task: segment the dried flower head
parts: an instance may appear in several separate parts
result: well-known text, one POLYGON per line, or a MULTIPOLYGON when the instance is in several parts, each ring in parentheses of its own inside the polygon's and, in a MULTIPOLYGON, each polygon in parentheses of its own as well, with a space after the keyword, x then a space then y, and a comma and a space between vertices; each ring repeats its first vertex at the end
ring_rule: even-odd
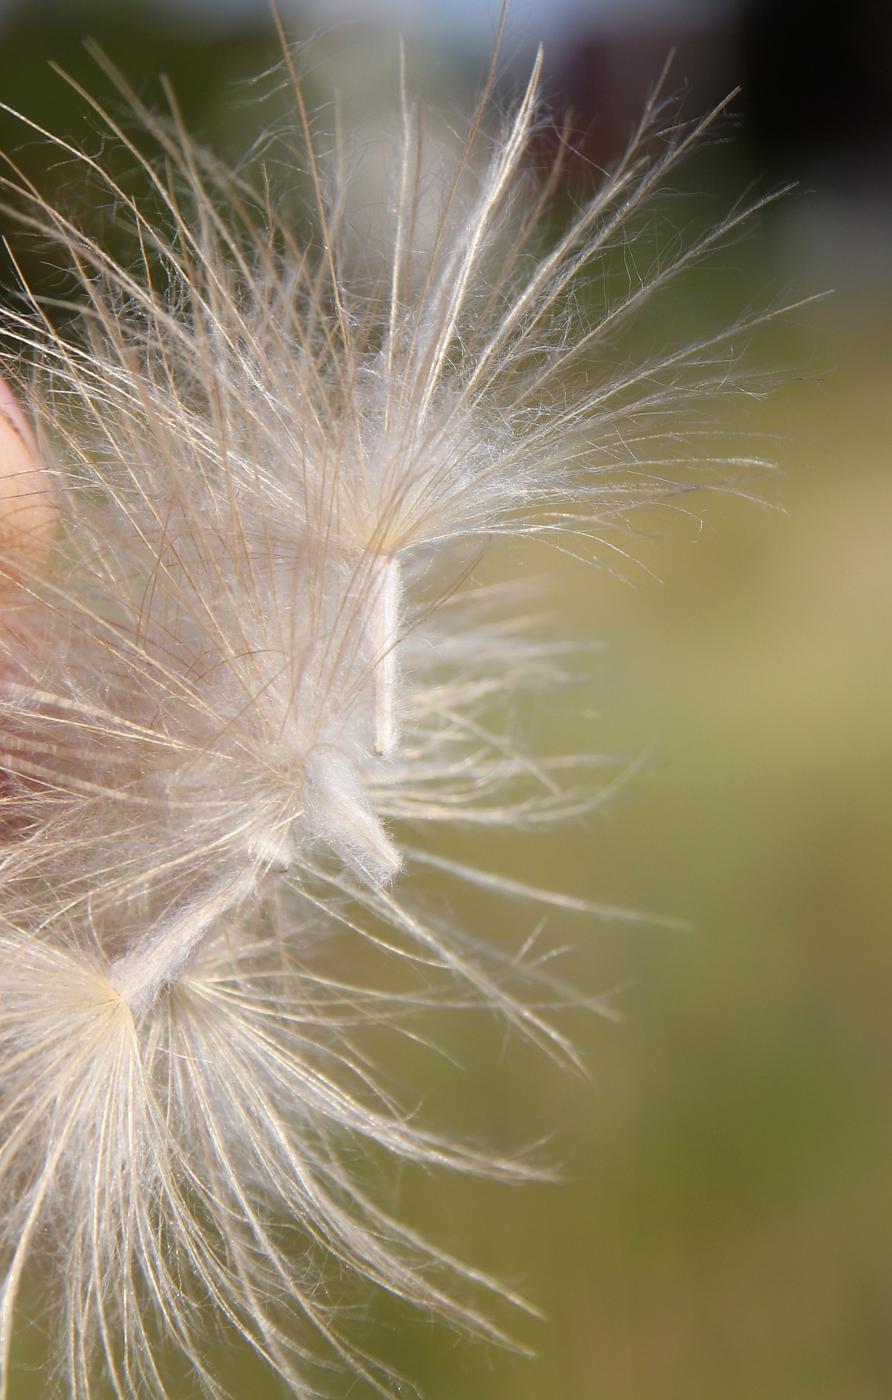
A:
POLYGON ((116 1396, 165 1395, 165 1359, 179 1351, 210 1396, 226 1392, 206 1353, 211 1314, 244 1338, 297 1394, 320 1394, 314 1337, 383 1391, 388 1377, 344 1331, 324 1285, 334 1268, 496 1337, 465 1285, 497 1287, 428 1244, 382 1209, 355 1168, 357 1144, 464 1171, 523 1177, 525 1163, 457 1146, 419 1125, 374 1076, 360 1031, 450 1003, 490 1005, 554 1055, 574 1053, 542 1006, 565 995, 543 968, 501 955, 403 899, 400 867, 416 860, 488 886, 560 904, 556 896, 451 862, 418 834, 443 822, 525 825, 581 811, 587 799, 563 785, 563 761, 538 761, 491 725, 493 696, 561 679, 564 647, 529 640, 514 594, 461 583, 491 536, 537 536, 574 555, 593 555, 632 508, 688 490, 700 465, 674 425, 691 398, 746 383, 730 349, 741 325, 630 366, 602 352, 645 299, 738 225, 742 208, 586 320, 573 299, 578 279, 598 269, 707 125, 679 126, 656 90, 624 155, 548 247, 541 231, 557 175, 535 188, 523 168, 537 120, 541 57, 510 120, 494 135, 491 72, 452 177, 434 191, 423 167, 420 119, 402 83, 402 135, 389 190, 390 264, 383 280, 356 270, 343 217, 346 178, 323 169, 290 51, 285 47, 301 145, 295 158, 314 192, 316 235, 298 238, 262 182, 225 169, 189 141, 176 114, 158 119, 112 74, 164 159, 157 165, 86 91, 82 97, 146 175, 153 214, 96 160, 36 127, 101 181, 132 228, 139 259, 122 265, 8 165, 17 228, 53 238, 80 282, 80 313, 67 329, 34 297, 4 314, 4 368, 30 418, 2 388, 0 428, 4 502, 0 554, 5 603, 0 645, 3 849, 0 882, 0 1195, 7 1262, 0 1300, 0 1396, 7 1396, 14 1307, 32 1257, 54 1270, 63 1304, 60 1390, 84 1400, 100 1375, 116 1396), (419 212, 438 199, 435 228, 419 212))

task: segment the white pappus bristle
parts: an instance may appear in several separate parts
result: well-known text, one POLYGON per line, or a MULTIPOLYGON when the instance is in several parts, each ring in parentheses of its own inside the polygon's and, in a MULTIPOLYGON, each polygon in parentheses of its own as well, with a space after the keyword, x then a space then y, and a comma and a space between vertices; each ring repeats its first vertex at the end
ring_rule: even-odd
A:
POLYGON ((420 122, 402 81, 402 138, 389 185, 390 265, 384 278, 356 272, 347 248, 343 186, 323 168, 289 51, 301 167, 315 200, 316 235, 299 239, 262 180, 223 170, 185 135, 175 109, 160 119, 112 74, 163 159, 148 161, 117 119, 83 91, 82 97, 150 183, 152 216, 91 155, 77 155, 131 223, 139 258, 121 264, 7 165, 5 202, 22 235, 51 236, 80 282, 81 313, 64 331, 35 297, 4 313, 0 462, 16 510, 1 533, 0 734, 3 767, 0 896, 0 1192, 6 1263, 0 1296, 0 1400, 8 1395, 14 1317, 32 1261, 59 1289, 60 1394, 163 1397, 169 1356, 185 1357, 205 1394, 227 1393, 208 1344, 213 1322, 245 1339, 298 1396, 324 1394, 316 1357, 340 1358, 385 1393, 389 1376, 351 1337, 325 1292, 327 1270, 347 1272, 495 1339, 502 1335, 473 1295, 503 1289, 425 1242, 376 1203, 354 1168, 358 1143, 407 1161, 516 1178, 532 1173, 522 1158, 461 1148, 421 1126, 366 1063, 361 1028, 452 1003, 490 1006, 557 1058, 574 1054, 548 1013, 568 994, 543 966, 491 950, 402 898, 401 868, 426 863, 494 889, 584 911, 589 906, 446 860, 425 834, 446 822, 526 826, 583 812, 590 797, 565 783, 566 760, 537 759, 491 721, 498 696, 561 681, 566 648, 531 638, 516 594, 469 584, 476 554, 493 536, 537 537, 576 556, 596 557, 628 511, 690 489, 701 465, 672 424, 690 401, 747 384, 732 347, 738 327, 611 371, 605 347, 650 294, 733 231, 747 211, 737 210, 586 321, 573 291, 620 242, 709 122, 680 126, 655 92, 625 153, 548 247, 541 232, 555 178, 537 189, 524 164, 539 118, 540 55, 511 117, 495 132, 491 73, 431 234, 420 122), (323 954, 331 938, 349 952, 336 978, 323 954), (391 988, 374 978, 390 959, 406 972, 391 988))

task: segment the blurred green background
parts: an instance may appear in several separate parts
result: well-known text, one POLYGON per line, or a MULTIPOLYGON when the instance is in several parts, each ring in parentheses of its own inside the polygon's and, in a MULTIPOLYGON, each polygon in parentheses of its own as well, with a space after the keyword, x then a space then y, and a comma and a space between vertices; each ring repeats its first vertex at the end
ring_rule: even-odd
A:
MULTIPOLYGON (((888 33, 870 30, 866 5, 803 30, 801 7, 702 5, 527 4, 517 5, 507 54, 521 69, 538 26, 550 44, 549 91, 590 121, 592 158, 610 158, 671 42, 681 48, 675 72, 690 81, 693 110, 739 80, 741 132, 697 173, 702 189, 736 192, 751 178, 801 177, 813 193, 796 193, 670 303, 675 321, 837 287, 836 295, 774 328, 760 343, 764 364, 792 370, 747 422, 771 435, 782 474, 754 485, 769 507, 726 496, 705 497, 697 517, 666 516, 629 547, 645 567, 627 566, 624 578, 542 560, 573 635, 606 642, 589 684, 573 698, 599 716, 572 724, 561 709, 529 716, 547 742, 648 758, 592 823, 496 846, 480 861, 558 890, 689 919, 691 931, 550 917, 549 938, 573 946, 567 969, 588 992, 614 990, 624 1022, 567 1017, 592 1079, 568 1077, 493 1029, 443 1021, 434 1032, 454 1060, 420 1057, 402 1070, 409 1096, 422 1095, 429 1115, 502 1145, 548 1137, 548 1155, 564 1163, 563 1183, 515 1189, 440 1177, 401 1184, 401 1209, 450 1249, 516 1284, 548 1317, 514 1324, 533 1360, 491 1351, 382 1304, 371 1334, 376 1347, 432 1400, 881 1400, 892 1395, 892 1173, 890 864, 892 759, 892 468, 892 313, 888 122, 871 105, 888 33)), ((170 73, 192 129, 225 150, 238 148, 262 125, 247 88, 230 88, 275 57, 264 4, 30 3, 0 8, 0 97, 51 128, 88 141, 96 127, 46 65, 50 57, 96 86, 81 40, 93 34, 153 101, 158 71, 170 73)), ((495 7, 485 4, 347 5, 283 8, 296 37, 324 26, 322 77, 373 88, 392 67, 392 31, 405 28, 432 98, 464 107, 484 59, 495 7)), ((0 141, 47 188, 65 189, 72 176, 5 118, 0 141)), ((531 930, 535 913, 480 903, 471 917, 531 930)), ((236 1367, 229 1383, 246 1398, 279 1392, 236 1367)), ((29 1374, 13 1400, 41 1395, 39 1373, 29 1374)), ((30 274, 53 276, 34 251, 30 274)))

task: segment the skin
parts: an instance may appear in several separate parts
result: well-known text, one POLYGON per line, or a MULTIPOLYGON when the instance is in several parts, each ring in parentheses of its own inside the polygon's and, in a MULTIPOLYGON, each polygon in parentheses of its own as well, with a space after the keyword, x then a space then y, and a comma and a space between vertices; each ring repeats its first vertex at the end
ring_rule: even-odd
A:
POLYGON ((56 516, 48 474, 40 463, 37 442, 23 410, 7 384, 0 378, 0 594, 37 573, 44 562, 52 540, 56 516))

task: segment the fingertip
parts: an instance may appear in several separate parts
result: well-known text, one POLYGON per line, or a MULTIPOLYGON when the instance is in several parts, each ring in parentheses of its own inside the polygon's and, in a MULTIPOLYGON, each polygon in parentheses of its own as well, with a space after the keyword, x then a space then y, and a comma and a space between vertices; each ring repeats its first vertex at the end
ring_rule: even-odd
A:
POLYGON ((6 382, 0 376, 0 592, 11 584, 26 582, 38 572, 48 553, 56 524, 56 512, 49 475, 41 461, 35 434, 19 401, 6 382))

